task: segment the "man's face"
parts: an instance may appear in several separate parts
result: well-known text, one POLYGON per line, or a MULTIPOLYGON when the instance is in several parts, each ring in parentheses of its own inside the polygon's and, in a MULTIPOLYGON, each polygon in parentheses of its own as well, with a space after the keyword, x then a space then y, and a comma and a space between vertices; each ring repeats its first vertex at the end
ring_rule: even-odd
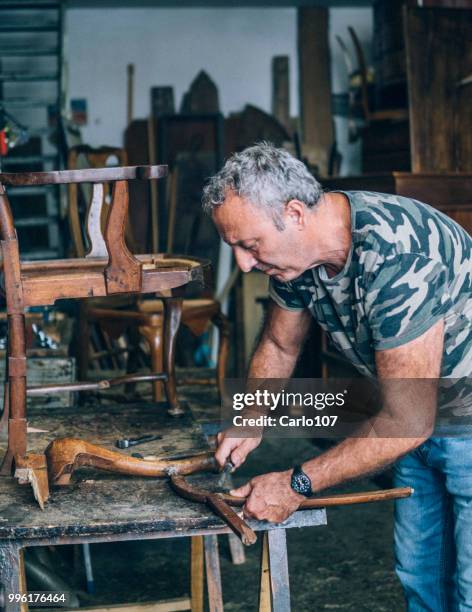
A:
POLYGON ((238 265, 244 273, 254 268, 262 271, 280 281, 290 281, 301 275, 306 269, 296 241, 299 236, 296 231, 295 222, 290 215, 284 213, 284 219, 285 229, 281 231, 277 229, 272 218, 268 214, 254 206, 235 194, 230 192, 222 205, 214 210, 212 217, 222 239, 232 247, 238 265))

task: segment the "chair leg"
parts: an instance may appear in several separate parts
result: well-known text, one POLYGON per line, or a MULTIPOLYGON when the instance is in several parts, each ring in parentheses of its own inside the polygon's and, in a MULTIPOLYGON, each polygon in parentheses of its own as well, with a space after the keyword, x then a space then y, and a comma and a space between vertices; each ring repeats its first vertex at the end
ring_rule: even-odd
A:
POLYGON ((25 455, 27 450, 26 392, 26 355, 25 332, 25 314, 8 314, 8 351, 7 374, 9 407, 8 434, 8 446, 0 470, 1 475, 10 475, 15 457, 25 455))
POLYGON ((90 342, 90 324, 88 320, 86 311, 87 309, 86 304, 82 301, 79 305, 78 327, 79 335, 77 345, 78 376, 80 381, 85 381, 88 377, 90 342))
POLYGON ((219 393, 221 399, 223 391, 223 388, 229 351, 230 332, 231 328, 228 318, 219 310, 217 314, 212 319, 213 324, 219 329, 219 345, 218 352, 217 375, 217 385, 219 393))
MULTIPOLYGON (((162 344, 163 332, 163 326, 161 325, 138 326, 139 333, 145 338, 149 346, 151 361, 151 369, 153 373, 158 373, 163 371, 163 348, 162 344)), ((159 381, 153 381, 153 401, 157 402, 162 401, 163 397, 162 390, 162 383, 159 381)))
POLYGON ((166 393, 169 407, 167 412, 173 416, 181 416, 184 412, 180 406, 177 397, 175 367, 175 345, 177 333, 180 325, 182 313, 182 299, 176 298, 166 298, 164 301, 164 371, 168 377, 165 383, 166 393))

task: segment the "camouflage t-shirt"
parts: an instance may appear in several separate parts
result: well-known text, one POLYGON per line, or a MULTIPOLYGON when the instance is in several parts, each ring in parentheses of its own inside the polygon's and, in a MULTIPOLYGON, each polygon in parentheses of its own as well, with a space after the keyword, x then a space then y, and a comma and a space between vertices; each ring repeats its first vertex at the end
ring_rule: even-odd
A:
POLYGON ((375 376, 375 351, 397 347, 418 338, 442 317, 445 321, 445 339, 441 377, 472 377, 472 238, 463 228, 441 212, 421 202, 400 196, 361 191, 343 192, 349 199, 351 210, 352 245, 345 266, 336 276, 329 278, 323 265, 307 270, 295 280, 285 283, 270 279, 270 294, 276 303, 289 310, 309 309, 339 351, 364 375, 375 376))

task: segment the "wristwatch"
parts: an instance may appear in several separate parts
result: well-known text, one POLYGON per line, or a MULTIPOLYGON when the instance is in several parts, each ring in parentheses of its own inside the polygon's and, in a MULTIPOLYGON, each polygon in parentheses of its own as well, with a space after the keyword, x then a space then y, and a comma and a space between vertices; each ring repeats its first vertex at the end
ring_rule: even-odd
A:
POLYGON ((296 465, 293 469, 291 477, 291 487, 295 492, 305 496, 306 497, 310 497, 313 493, 310 479, 306 473, 302 470, 300 465, 296 465))

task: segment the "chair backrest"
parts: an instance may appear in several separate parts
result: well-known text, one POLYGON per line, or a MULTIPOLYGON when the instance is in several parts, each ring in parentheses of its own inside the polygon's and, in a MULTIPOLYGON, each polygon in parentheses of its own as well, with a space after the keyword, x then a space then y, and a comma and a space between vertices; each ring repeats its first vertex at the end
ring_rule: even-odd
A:
MULTIPOLYGON (((82 260, 71 261, 69 266, 71 270, 80 268, 88 260, 95 258, 105 258, 104 269, 108 294, 140 292, 141 286, 141 264, 127 248, 124 238, 125 228, 128 211, 128 181, 138 179, 158 179, 167 176, 167 166, 127 166, 123 167, 31 173, 0 173, 0 237, 3 256, 3 267, 7 296, 7 312, 17 311, 22 303, 20 264, 18 244, 13 218, 5 187, 10 186, 19 187, 37 185, 91 183, 92 187, 92 203, 87 220, 87 233, 90 239, 90 248, 82 260), (101 226, 101 213, 104 200, 103 196, 105 183, 112 183, 112 200, 108 210, 104 232, 101 226)), ((30 272, 44 273, 50 262, 32 262, 28 264, 30 272)))
MULTIPOLYGON (((101 189, 97 188, 90 194, 90 187, 87 183, 80 186, 76 183, 69 183, 68 188, 68 207, 67 211, 69 226, 74 255, 80 257, 91 253, 91 236, 87 234, 84 236, 83 228, 87 231, 89 224, 89 216, 94 219, 93 223, 100 221, 102 232, 106 224, 108 204, 110 200, 110 183, 104 183, 101 189), (82 222, 81 218, 79 201, 86 201, 85 213, 86 223, 82 222), (100 215, 97 219, 97 210, 100 210, 100 215), (86 240, 88 244, 87 250, 86 240)), ((126 166, 127 162, 126 151, 122 148, 103 146, 96 149, 84 144, 72 147, 68 153, 68 169, 73 170, 110 167, 115 166, 126 166), (116 160, 117 163, 110 164, 110 160, 116 160)))

